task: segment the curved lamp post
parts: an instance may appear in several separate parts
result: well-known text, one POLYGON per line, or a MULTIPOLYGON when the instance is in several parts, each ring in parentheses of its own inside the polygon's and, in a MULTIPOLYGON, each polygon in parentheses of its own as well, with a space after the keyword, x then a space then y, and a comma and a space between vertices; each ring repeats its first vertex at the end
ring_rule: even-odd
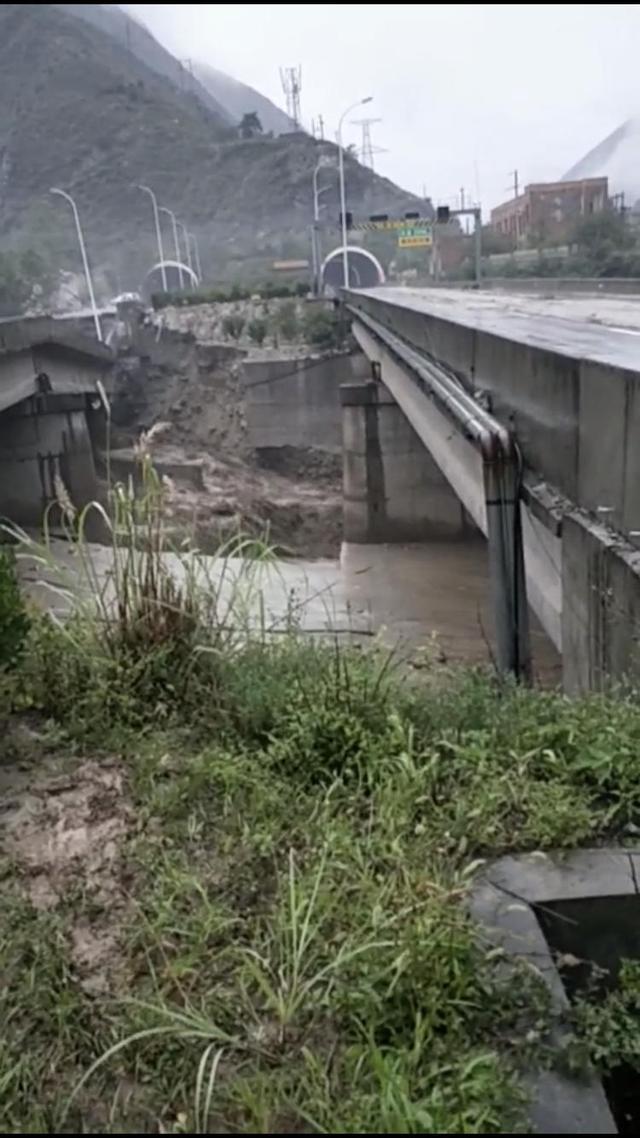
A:
POLYGON ((178 264, 179 288, 183 290, 183 273, 181 259, 180 249, 177 230, 177 223, 175 213, 167 207, 160 206, 158 211, 166 214, 171 218, 175 252, 176 260, 178 264))
POLYGON ((332 188, 328 185, 318 188, 318 175, 321 170, 334 165, 330 158, 326 155, 321 155, 313 171, 313 224, 311 230, 313 289, 315 296, 320 292, 320 283, 319 279, 321 255, 319 235, 320 205, 319 199, 321 194, 332 188))
POLYGON ((156 196, 152 189, 146 185, 138 184, 137 188, 146 193, 150 196, 152 203, 158 250, 163 291, 167 293, 167 283, 166 272, 164 264, 164 257, 158 207, 156 196))
POLYGON ((184 223, 178 220, 176 225, 182 230, 184 241, 187 264, 190 270, 193 272, 193 268, 191 254, 191 248, 189 238, 189 233, 184 223))
POLYGON ((339 168, 340 190, 343 266, 343 284, 346 289, 349 282, 349 276, 347 240, 346 200, 344 166, 344 153, 342 137, 342 127, 345 117, 358 107, 372 101, 372 96, 367 96, 351 105, 344 111, 339 120, 337 132, 337 140, 339 151, 339 168))
POLYGON ((198 277, 199 283, 202 283, 202 274, 198 241, 194 233, 188 232, 188 238, 192 241, 195 260, 196 272, 198 277))
POLYGON ((93 286, 82 229, 76 204, 73 198, 65 190, 54 187, 49 190, 53 194, 60 196, 68 202, 72 208, 83 265, 93 316, 96 333, 97 338, 99 342, 103 341, 102 331, 94 294, 93 286))

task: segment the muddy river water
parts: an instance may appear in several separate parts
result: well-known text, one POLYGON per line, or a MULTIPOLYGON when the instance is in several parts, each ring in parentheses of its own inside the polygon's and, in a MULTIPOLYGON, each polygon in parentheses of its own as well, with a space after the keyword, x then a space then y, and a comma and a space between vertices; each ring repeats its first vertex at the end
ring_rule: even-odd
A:
MULTIPOLYGON (((255 622, 260 620, 269 627, 282 628, 288 613, 309 633, 335 632, 365 637, 377 635, 401 654, 413 655, 422 647, 437 661, 454 664, 490 662, 493 640, 486 547, 480 538, 464 541, 408 545, 343 545, 339 559, 279 561, 261 564, 250 571, 250 585, 240 587, 255 622)), ((535 677, 544 684, 560 682, 559 658, 554 648, 532 616, 532 647, 535 677)), ((245 564, 238 559, 203 558, 203 573, 221 584, 221 597, 228 598, 238 591, 237 581, 246 576, 245 564)), ((58 575, 26 563, 21 570, 30 593, 47 607, 64 611, 65 599, 42 584, 43 578, 59 585, 58 575)), ((92 562, 100 579, 109 578, 112 562, 110 549, 97 545, 91 547, 92 562)), ((57 563, 74 578, 78 569, 69 546, 60 541, 53 546, 57 563)), ((178 578, 185 571, 179 558, 166 555, 178 578)))

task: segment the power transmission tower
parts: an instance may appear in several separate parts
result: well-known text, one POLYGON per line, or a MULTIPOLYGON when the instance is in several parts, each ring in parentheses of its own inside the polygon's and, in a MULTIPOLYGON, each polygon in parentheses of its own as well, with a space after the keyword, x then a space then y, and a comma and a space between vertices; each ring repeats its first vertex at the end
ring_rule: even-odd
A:
POLYGON ((280 74, 282 86, 286 98, 287 114, 292 119, 296 126, 300 126, 301 120, 301 109, 300 105, 301 85, 301 66, 295 67, 280 68, 280 74))
POLYGON ((371 138, 371 126, 382 121, 382 118, 366 118, 359 120, 352 120, 353 124, 361 126, 362 132, 362 139, 360 151, 361 159, 362 164, 374 170, 374 154, 384 152, 384 148, 374 147, 371 138))

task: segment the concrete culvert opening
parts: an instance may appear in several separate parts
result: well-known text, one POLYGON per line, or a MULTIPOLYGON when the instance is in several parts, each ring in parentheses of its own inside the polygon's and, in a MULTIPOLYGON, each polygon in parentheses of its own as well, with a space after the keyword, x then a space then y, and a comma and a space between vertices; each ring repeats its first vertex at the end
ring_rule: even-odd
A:
MULTIPOLYGON (((563 984, 570 1002, 582 996, 597 1003, 609 992, 616 991, 622 960, 640 961, 640 895, 628 895, 580 898, 546 902, 533 907, 547 943, 554 954, 563 984)), ((622 1061, 601 1079, 619 1133, 637 1134, 640 1124, 640 1081, 636 1067, 622 1061)))
MULTIPOLYGON (((385 279, 384 270, 375 256, 366 250, 356 246, 347 246, 348 257, 349 285, 355 288, 370 288, 384 283, 385 279)), ((321 272, 322 288, 324 292, 332 292, 337 294, 344 284, 343 249, 341 245, 332 251, 322 264, 321 272)))

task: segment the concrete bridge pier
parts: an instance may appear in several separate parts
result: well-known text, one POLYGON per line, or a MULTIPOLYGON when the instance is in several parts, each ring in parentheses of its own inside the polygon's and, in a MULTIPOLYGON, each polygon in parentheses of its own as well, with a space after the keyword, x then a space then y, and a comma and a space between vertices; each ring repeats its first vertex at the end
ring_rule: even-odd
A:
POLYGON ((461 538, 476 529, 461 503, 388 389, 376 380, 365 383, 343 384, 340 389, 342 411, 343 463, 344 540, 356 543, 418 542, 423 540, 461 538))
MULTIPOLYGON (((23 528, 40 528, 46 507, 57 498, 60 479, 77 511, 100 496, 94 457, 95 440, 100 431, 100 418, 105 416, 99 392, 109 388, 113 354, 105 345, 80 333, 68 323, 47 317, 0 322, 0 518, 23 528)), ((100 537, 98 518, 96 513, 87 532, 88 537, 100 537)), ((57 525, 60 519, 56 510, 51 523, 57 525)))
POLYGON ((22 527, 35 527, 42 523, 44 510, 57 496, 56 480, 60 478, 77 510, 98 497, 98 486, 91 439, 85 410, 86 396, 45 394, 26 399, 4 411, 0 417, 0 514, 22 527))

